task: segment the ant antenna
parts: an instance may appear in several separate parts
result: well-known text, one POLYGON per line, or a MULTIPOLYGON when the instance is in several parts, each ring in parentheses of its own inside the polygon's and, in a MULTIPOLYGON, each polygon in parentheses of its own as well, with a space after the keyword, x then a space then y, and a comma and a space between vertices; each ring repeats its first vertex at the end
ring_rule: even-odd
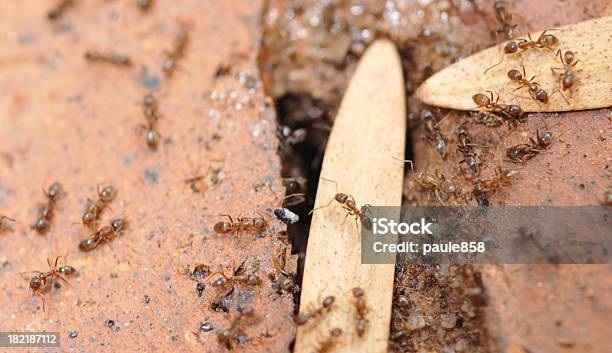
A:
MULTIPOLYGON (((321 206, 313 209, 307 214, 309 215, 313 214, 314 211, 320 209, 328 207, 335 199, 336 198, 332 198, 325 206, 321 206)), ((337 182, 331 179, 330 179, 323 177, 319 178, 321 179, 329 182, 333 182, 335 185, 336 193, 334 194, 338 194, 337 182)))
POLYGON ((411 168, 411 171, 414 175, 414 166, 412 160, 408 160, 400 159, 394 156, 392 158, 398 161, 405 163, 409 163, 411 168))

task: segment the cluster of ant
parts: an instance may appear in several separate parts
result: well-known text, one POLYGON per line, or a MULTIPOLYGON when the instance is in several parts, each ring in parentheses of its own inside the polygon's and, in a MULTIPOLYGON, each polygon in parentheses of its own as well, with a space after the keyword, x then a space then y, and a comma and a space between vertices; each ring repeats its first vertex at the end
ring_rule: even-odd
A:
MULTIPOLYGON (((146 123, 142 125, 146 131, 145 140, 149 149, 153 151, 157 150, 159 139, 159 134, 156 129, 156 124, 159 118, 157 107, 157 102, 151 94, 147 94, 144 99, 144 112, 146 123)), ((171 50, 166 53, 161 63, 161 68, 166 78, 170 78, 176 69, 178 60, 183 57, 189 40, 189 36, 185 26, 182 26, 173 45, 171 50)), ((132 60, 127 55, 110 52, 100 52, 93 50, 89 50, 85 52, 84 57, 88 62, 95 63, 107 63, 119 67, 128 67, 132 65, 132 60)), ((57 20, 65 13, 67 9, 74 5, 74 0, 63 0, 47 12, 48 19, 53 21, 57 20)), ((153 4, 153 0, 137 0, 137 4, 142 11, 148 11, 153 4)))
MULTIPOLYGON (((312 325, 319 321, 325 316, 333 310, 336 298, 333 296, 326 296, 318 306, 313 306, 304 310, 293 318, 297 326, 304 326, 308 324, 312 325)), ((365 335, 368 321, 367 316, 369 311, 365 297, 365 291, 360 287, 356 287, 352 289, 352 295, 354 300, 353 304, 355 311, 355 320, 354 325, 357 336, 361 338, 365 335)), ((318 342, 316 348, 316 352, 320 353, 329 352, 333 346, 337 344, 344 331, 340 328, 336 327, 331 330, 328 336, 323 340, 318 342)))
MULTIPOLYGON (((541 33, 537 40, 533 41, 529 33, 526 38, 513 39, 514 29, 518 26, 512 23, 512 15, 508 9, 506 1, 495 1, 494 6, 496 16, 503 26, 497 33, 504 33, 510 40, 503 47, 503 53, 499 62, 485 70, 485 74, 492 68, 498 65, 503 61, 504 55, 508 56, 516 54, 521 54, 529 50, 544 49, 554 52, 554 48, 560 44, 560 40, 554 35, 548 32, 553 30, 546 30, 541 33)), ((577 80, 574 67, 579 62, 576 58, 574 51, 567 50, 563 53, 559 48, 554 55, 559 58, 562 66, 550 68, 553 74, 558 74, 558 91, 567 104, 569 103, 563 92, 571 90, 577 80)), ((507 76, 511 81, 519 84, 515 91, 525 87, 531 97, 537 102, 547 104, 549 96, 547 91, 542 88, 540 84, 534 81, 537 76, 532 76, 528 81, 524 66, 522 66, 522 72, 516 69, 512 69, 508 71, 507 76)), ((494 110, 495 114, 503 112, 498 110, 494 110)), ((483 106, 474 99, 477 105, 483 106)))
MULTIPOLYGON (((81 251, 90 251, 96 248, 103 242, 110 243, 127 225, 125 219, 120 218, 111 220, 109 224, 97 230, 96 225, 102 212, 114 198, 116 192, 113 186, 108 185, 101 189, 97 187, 97 201, 89 200, 82 215, 82 223, 91 233, 86 239, 81 241, 78 246, 81 251)), ((44 292, 50 290, 54 281, 59 280, 68 283, 64 276, 70 276, 76 272, 75 268, 68 265, 58 266, 58 261, 66 256, 57 256, 52 266, 51 260, 47 258, 49 270, 45 272, 41 271, 33 271, 34 275, 30 280, 29 287, 34 295, 41 296, 43 303, 43 311, 45 311, 45 297, 44 292)), ((65 193, 62 187, 58 182, 53 182, 44 193, 48 201, 38 207, 38 217, 31 228, 43 236, 49 231, 57 202, 65 193)), ((0 232, 13 229, 7 223, 17 221, 7 216, 0 214, 0 232)))

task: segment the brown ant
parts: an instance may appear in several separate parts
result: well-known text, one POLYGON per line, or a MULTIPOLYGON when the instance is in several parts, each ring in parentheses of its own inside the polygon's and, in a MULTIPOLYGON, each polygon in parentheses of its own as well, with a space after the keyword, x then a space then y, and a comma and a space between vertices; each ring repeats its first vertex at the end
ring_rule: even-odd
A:
POLYGON ((49 272, 34 271, 35 275, 30 279, 29 286, 33 293, 41 297, 43 304, 43 311, 45 311, 45 296, 42 292, 48 289, 55 279, 58 279, 69 285, 64 276, 68 276, 73 274, 77 271, 73 266, 65 265, 58 267, 58 260, 64 256, 57 256, 54 264, 52 267, 50 258, 47 258, 47 262, 49 266, 49 272))
POLYGON ((547 131, 540 135, 539 130, 536 130, 536 140, 529 138, 530 142, 526 144, 520 144, 510 147, 506 151, 506 156, 510 162, 524 164, 528 160, 532 158, 541 152, 545 150, 552 144, 553 140, 553 135, 551 131, 547 131))
POLYGON ((457 151, 463 154, 463 159, 459 161, 459 164, 465 163, 468 168, 474 173, 479 173, 480 169, 480 166, 482 163, 479 157, 474 150, 473 146, 476 146, 471 142, 471 138, 468 131, 466 126, 468 121, 466 120, 457 127, 457 138, 458 142, 457 151))
POLYGON ((497 190, 511 185, 514 180, 519 176, 519 171, 514 169, 503 169, 500 165, 494 169, 495 175, 494 179, 483 180, 477 181, 474 185, 472 193, 477 200, 482 200, 488 198, 491 194, 497 190))
POLYGON ((499 62, 488 68, 484 71, 484 75, 492 68, 500 64, 503 60, 504 55, 508 55, 516 53, 520 51, 522 52, 527 50, 530 48, 542 49, 544 48, 552 51, 555 46, 559 43, 559 39, 555 35, 547 33, 550 29, 542 32, 536 41, 533 41, 530 36, 531 35, 527 33, 528 39, 523 38, 515 40, 512 40, 506 43, 503 48, 503 53, 501 58, 499 62))
POLYGON ((38 212, 38 218, 34 224, 30 227, 36 230, 40 235, 44 234, 48 231, 53 214, 54 207, 56 202, 61 196, 63 192, 61 185, 57 182, 55 182, 44 192, 47 199, 47 204, 40 205, 38 212))
POLYGON ((16 220, 9 217, 5 215, 0 214, 0 233, 4 232, 5 231, 12 231, 12 227, 6 223, 9 222, 16 222, 16 220))
POLYGON ((94 62, 104 62, 112 64, 118 66, 131 66, 131 61, 128 56, 124 55, 117 54, 111 53, 101 53, 94 51, 89 50, 85 52, 84 56, 87 61, 94 62))
POLYGON ((256 274, 250 273, 244 273, 243 263, 235 270, 231 276, 226 276, 222 271, 217 271, 210 274, 205 280, 205 281, 218 275, 220 276, 210 283, 211 287, 220 289, 216 299, 212 302, 219 302, 220 299, 226 296, 233 291, 236 284, 242 284, 248 286, 257 286, 261 284, 261 279, 256 274))
POLYGON ((167 78, 171 77, 176 68, 176 64, 177 60, 183 56, 189 40, 189 36, 187 30, 184 28, 180 30, 180 31, 176 38, 174 45, 171 51, 167 53, 162 62, 162 69, 164 73, 167 78))
POLYGON ((411 167, 413 181, 418 184, 424 189, 434 192, 439 202, 444 206, 445 205, 442 199, 441 194, 446 196, 451 195, 459 197, 460 196, 466 196, 463 188, 446 180, 443 174, 436 168, 435 173, 425 172, 420 172, 415 174, 412 160, 403 160, 404 163, 409 163, 411 167))
POLYGON ((60 0, 60 2, 54 7, 50 9, 47 13, 47 18, 50 20, 57 20, 63 15, 67 8, 68 8, 74 4, 74 0, 60 0))
POLYGON ((473 94, 472 99, 477 106, 477 108, 483 109, 486 116, 494 119, 498 117, 505 121, 507 121, 510 127, 514 126, 519 122, 524 121, 524 111, 519 105, 513 104, 506 104, 498 103, 500 97, 494 98, 494 95, 492 91, 487 91, 490 95, 488 96, 482 93, 473 94))
POLYGON ((366 326, 368 321, 365 317, 369 311, 367 307, 365 297, 364 299, 365 293, 363 289, 359 287, 355 287, 352 291, 353 295, 356 300, 355 302, 356 316, 356 331, 358 336, 361 337, 365 334, 366 326))
POLYGON ((103 242, 109 243, 123 230, 127 227, 127 220, 119 218, 117 219, 111 220, 109 224, 103 227, 96 231, 88 238, 84 240, 79 243, 79 249, 82 251, 90 251, 96 248, 103 242))
POLYGON ((497 18, 501 24, 502 28, 496 30, 496 35, 502 33, 507 36, 508 40, 512 38, 514 34, 514 29, 518 26, 512 23, 512 13, 510 13, 507 7, 508 6, 507 2, 502 0, 497 0, 499 1, 495 1, 494 6, 495 13, 497 18))
POLYGON ((153 0, 137 0, 138 5, 142 11, 148 11, 152 5, 153 4, 153 0))
POLYGON ((230 221, 221 221, 216 223, 213 228, 216 233, 226 234, 227 233, 233 233, 237 234, 241 231, 251 232, 258 233, 263 231, 267 229, 268 225, 267 221, 262 217, 237 217, 235 222, 231 216, 227 214, 224 214, 220 216, 226 216, 230 221))
POLYGON ((570 90, 575 82, 575 76, 573 68, 580 60, 575 60, 575 54, 571 51, 567 51, 562 55, 560 48, 555 55, 559 57, 563 67, 558 67, 550 68, 554 75, 558 69, 563 72, 559 76, 559 86, 560 94, 568 105, 570 103, 568 101, 561 91, 570 90))
POLYGON ((251 308, 239 308, 237 315, 232 321, 229 328, 221 331, 217 334, 217 338, 220 343, 226 346, 228 350, 232 350, 232 342, 235 338, 241 334, 241 326, 245 324, 248 319, 254 319, 254 310, 251 308))
POLYGON ((306 313, 302 313, 295 316, 294 320, 297 326, 302 326, 308 323, 312 319, 323 316, 322 315, 331 311, 333 307, 335 300, 335 296, 328 296, 323 299, 320 307, 308 310, 306 313))
POLYGON ((434 148, 439 155, 444 159, 446 157, 447 147, 447 140, 441 132, 438 126, 444 118, 439 122, 437 122, 435 117, 431 110, 427 109, 423 109, 421 112, 421 120, 424 126, 427 133, 424 137, 431 142, 434 148))
POLYGON ((100 190, 99 185, 96 187, 98 200, 92 201, 88 198, 88 203, 82 216, 82 221, 85 226, 91 228, 97 220, 101 213, 104 208, 114 199, 116 192, 115 188, 111 185, 106 186, 100 190))
MULTIPOLYGON (((346 221, 347 217, 350 215, 355 217, 355 223, 358 228, 358 221, 362 219, 365 225, 366 225, 366 229, 370 229, 371 225, 371 222, 367 216, 361 211, 357 208, 355 200, 353 196, 343 193, 339 193, 337 189, 337 182, 333 180, 322 177, 320 179, 330 182, 334 182, 336 189, 336 194, 325 206, 321 206, 311 210, 308 214, 311 215, 317 210, 328 207, 334 201, 338 202, 341 206, 343 208, 348 211, 342 224, 346 221)), ((371 207, 368 203, 362 207, 366 210, 371 207)))
POLYGON ((330 351, 337 342, 339 337, 341 336, 343 332, 341 328, 335 328, 330 331, 330 336, 323 341, 318 343, 318 346, 315 348, 317 353, 326 353, 330 351))
POLYGON ((507 75, 509 79, 519 84, 520 85, 515 91, 523 87, 527 88, 532 98, 537 101, 544 103, 548 103, 548 93, 543 89, 541 87, 539 83, 533 81, 536 76, 532 76, 529 80, 526 80, 525 68, 523 64, 522 69, 522 73, 516 69, 512 69, 508 71, 507 75))
POLYGON ((146 120, 146 124, 140 126, 146 131, 145 136, 145 140, 149 149, 155 151, 158 147, 160 136, 156 129, 156 125, 159 119, 158 108, 158 104, 156 98, 151 94, 146 94, 143 100, 143 110, 146 120))

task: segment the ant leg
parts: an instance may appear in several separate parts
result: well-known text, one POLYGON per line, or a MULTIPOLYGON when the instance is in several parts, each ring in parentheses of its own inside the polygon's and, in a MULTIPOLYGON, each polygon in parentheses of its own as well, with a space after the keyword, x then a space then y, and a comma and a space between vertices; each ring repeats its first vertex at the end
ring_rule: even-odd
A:
POLYGON ((435 193, 439 201, 442 205, 442 206, 446 206, 444 202, 442 200, 439 192, 436 188, 435 193))
POLYGON ((43 294, 39 292, 33 292, 37 295, 41 297, 42 301, 43 312, 47 311, 46 310, 45 305, 45 298, 44 294, 43 294))
POLYGON ((309 211, 308 215, 314 214, 313 213, 313 212, 319 209, 325 208, 329 206, 335 199, 336 198, 332 198, 325 206, 318 207, 313 209, 310 211, 309 211))

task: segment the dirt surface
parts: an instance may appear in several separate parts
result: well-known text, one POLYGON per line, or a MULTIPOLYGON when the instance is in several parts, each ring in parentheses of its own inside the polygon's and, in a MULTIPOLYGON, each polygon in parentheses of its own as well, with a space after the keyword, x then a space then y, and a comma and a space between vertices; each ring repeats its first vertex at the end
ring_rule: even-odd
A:
POLYGON ((0 212, 17 220, 10 231, 0 235, 0 331, 59 331, 64 351, 174 351, 227 351, 217 340, 217 334, 230 327, 240 309, 253 308, 255 317, 240 321, 240 327, 232 333, 231 345, 238 351, 287 351, 294 336, 292 295, 277 291, 267 274, 273 271, 273 254, 285 245, 278 237, 285 227, 266 214, 270 227, 262 233, 214 234, 213 225, 225 215, 257 217, 261 211, 281 205, 284 189, 279 179, 280 169, 275 132, 275 111, 263 92, 255 59, 260 38, 261 2, 175 1, 156 0, 148 12, 143 12, 134 1, 79 1, 55 21, 47 21, 47 11, 56 1, 9 1, 0 3, 0 197, 0 212), (85 254, 78 250, 79 241, 88 235, 80 221, 87 198, 95 198, 97 184, 114 184, 118 193, 101 216, 101 227, 113 217, 126 217, 130 226, 113 241, 85 254), (32 296, 27 285, 31 275, 19 272, 47 270, 46 258, 64 254, 77 273, 66 278, 70 286, 60 282, 46 295, 46 313, 39 297, 32 296), (198 263, 229 275, 239 267, 258 276, 262 284, 254 286, 237 285, 224 299, 205 272, 188 276, 198 263), (42 190, 57 180, 67 192, 56 204, 49 234, 43 237, 30 228, 37 216, 37 204, 46 200, 42 190), (157 153, 148 149, 139 126, 145 122, 142 105, 144 94, 152 91, 159 102, 160 117, 157 127, 162 139, 157 153), (166 80, 160 66, 165 53, 171 49, 182 27, 191 37, 172 77, 166 80), (85 50, 111 51, 130 56, 131 68, 85 61, 85 50), (202 176, 195 185, 187 185, 185 179, 202 176), (232 64, 229 72, 218 71, 220 65, 232 64), (211 309, 212 302, 219 302, 216 310, 211 309), (198 282, 205 284, 199 295, 198 282))

